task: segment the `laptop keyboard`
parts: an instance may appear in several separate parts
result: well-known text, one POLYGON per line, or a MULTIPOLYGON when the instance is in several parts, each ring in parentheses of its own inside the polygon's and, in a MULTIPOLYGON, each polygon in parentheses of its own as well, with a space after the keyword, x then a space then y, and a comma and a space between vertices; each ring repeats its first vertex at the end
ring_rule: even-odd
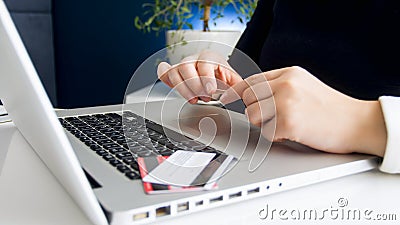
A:
POLYGON ((137 157, 143 157, 160 155, 164 156, 168 156, 179 150, 210 152, 219 155, 224 153, 210 146, 205 145, 188 137, 163 127, 161 125, 128 111, 124 111, 124 122, 122 122, 122 116, 116 113, 95 114, 89 115, 59 118, 59 120, 63 127, 86 145, 98 155, 123 174, 128 178, 132 180, 140 179, 137 157), (173 133, 174 139, 165 134, 164 130, 168 130, 168 134, 173 133))

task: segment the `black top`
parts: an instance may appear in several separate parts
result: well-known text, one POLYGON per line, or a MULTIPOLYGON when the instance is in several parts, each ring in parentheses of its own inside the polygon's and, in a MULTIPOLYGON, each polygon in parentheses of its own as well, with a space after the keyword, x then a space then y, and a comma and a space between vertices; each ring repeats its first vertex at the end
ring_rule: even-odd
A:
POLYGON ((252 18, 238 43, 236 47, 249 55, 259 66, 262 71, 297 65, 306 69, 325 83, 339 91, 351 96, 362 99, 376 99, 380 96, 385 95, 400 96, 400 64, 399 60, 400 48, 400 0, 353 0, 349 1, 329 0, 303 0, 299 1, 279 0, 259 0, 257 8, 252 18))

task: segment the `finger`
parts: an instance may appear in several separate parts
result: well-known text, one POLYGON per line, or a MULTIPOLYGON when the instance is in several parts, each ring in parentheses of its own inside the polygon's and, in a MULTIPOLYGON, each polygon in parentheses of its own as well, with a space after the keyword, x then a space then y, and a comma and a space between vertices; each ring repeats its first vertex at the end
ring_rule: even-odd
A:
POLYGON ((237 100, 241 98, 243 98, 243 93, 246 89, 255 84, 258 83, 266 82, 266 79, 262 73, 254 75, 253 75, 237 83, 226 91, 221 97, 220 99, 221 103, 226 104, 228 104, 237 100))
POLYGON ((278 90, 277 86, 279 82, 278 81, 282 74, 286 72, 288 68, 283 68, 285 69, 281 69, 275 70, 253 75, 239 82, 227 90, 220 98, 221 103, 228 104, 235 101, 241 99, 249 101, 244 104, 248 105, 254 102, 257 98, 260 100, 268 97, 272 95, 278 90), (254 87, 257 86, 257 92, 259 96, 251 97, 250 96, 251 87, 254 87), (250 89, 246 95, 244 96, 245 91, 250 89), (264 85, 265 90, 258 90, 263 88, 264 85))
POLYGON ((158 66, 157 71, 158 78, 170 87, 173 88, 173 86, 170 81, 167 74, 168 72, 172 67, 171 65, 165 62, 161 62, 158 66))
POLYGON ((230 74, 228 82, 230 86, 231 85, 232 86, 242 81, 243 81, 243 79, 237 72, 232 69, 231 71, 230 69, 228 74, 230 74))
POLYGON ((168 73, 168 78, 173 86, 185 99, 189 100, 190 103, 194 103, 197 102, 197 99, 195 94, 189 89, 177 70, 176 68, 174 69, 170 69, 168 73))
MULTIPOLYGON (((233 68, 232 68, 228 65, 229 66, 222 65, 218 65, 217 71, 216 78, 222 81, 227 84, 227 85, 232 86, 244 80, 243 79, 233 68)), ((218 85, 218 87, 220 90, 221 88, 218 85)), ((219 85, 219 83, 217 84, 219 85)))
POLYGON ((197 65, 196 65, 199 76, 204 87, 206 92, 211 95, 215 92, 217 88, 217 84, 215 76, 215 71, 218 67, 216 63, 208 60, 200 60, 202 59, 198 60, 197 65))
POLYGON ((248 88, 244 90, 242 97, 243 101, 244 102, 246 106, 250 105, 258 101, 260 101, 264 99, 270 98, 272 95, 273 94, 268 82, 261 82, 249 87, 248 88))
POLYGON ((265 123, 270 120, 275 116, 275 106, 274 99, 271 97, 258 102, 256 102, 250 105, 246 108, 246 115, 247 115, 250 122, 251 123, 255 125, 260 127, 265 123))
POLYGON ((207 96, 207 94, 204 89, 203 85, 200 79, 197 71, 195 67, 195 62, 184 62, 186 63, 182 63, 177 66, 178 71, 183 79, 184 81, 185 79, 186 84, 193 93, 198 96, 207 96))
MULTIPOLYGON (((235 96, 231 93, 236 91, 236 95, 239 95, 242 99, 243 97, 243 92, 250 86, 267 81, 272 81, 279 78, 280 77, 292 67, 287 67, 281 69, 273 70, 262 73, 256 74, 249 77, 240 82, 239 82, 233 86, 232 87, 233 90, 230 90, 226 92, 227 97, 230 96, 235 96)), ((220 97, 228 102, 231 102, 235 100, 228 98, 225 99, 224 95, 220 97)))

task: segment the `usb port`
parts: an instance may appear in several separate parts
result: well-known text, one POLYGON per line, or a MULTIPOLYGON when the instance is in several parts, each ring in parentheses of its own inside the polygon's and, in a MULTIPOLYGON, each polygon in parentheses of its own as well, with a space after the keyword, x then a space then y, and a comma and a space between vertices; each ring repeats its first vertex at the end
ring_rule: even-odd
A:
POLYGON ((212 203, 219 202, 223 200, 223 196, 221 196, 214 198, 210 199, 210 203, 212 203))
POLYGON ((247 192, 247 194, 252 194, 260 192, 260 188, 258 186, 257 188, 251 189, 250 188, 247 192))
POLYGON ((145 213, 141 213, 135 214, 133 216, 133 220, 135 221, 147 218, 149 217, 149 212, 143 212, 145 213))
POLYGON ((204 203, 204 201, 202 200, 198 201, 194 204, 197 206, 202 206, 204 203))
POLYGON ((165 216, 170 214, 170 206, 166 206, 158 208, 156 210, 156 217, 160 217, 165 216))
POLYGON ((229 195, 229 199, 237 198, 242 196, 242 192, 236 192, 238 193, 234 193, 229 195))
POLYGON ((177 211, 180 212, 185 211, 189 209, 189 202, 184 202, 186 203, 179 203, 177 206, 177 211))

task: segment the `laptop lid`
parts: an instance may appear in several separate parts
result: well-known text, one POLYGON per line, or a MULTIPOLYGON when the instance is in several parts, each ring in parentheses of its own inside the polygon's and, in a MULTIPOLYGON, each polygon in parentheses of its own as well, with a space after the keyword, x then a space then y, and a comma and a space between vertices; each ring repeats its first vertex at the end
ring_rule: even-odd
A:
POLYGON ((62 185, 75 201, 82 209, 91 221, 96 224, 107 224, 107 220, 86 178, 75 154, 57 118, 53 108, 46 93, 30 58, 20 37, 3 0, 0 1, 0 98, 17 128, 62 185))

